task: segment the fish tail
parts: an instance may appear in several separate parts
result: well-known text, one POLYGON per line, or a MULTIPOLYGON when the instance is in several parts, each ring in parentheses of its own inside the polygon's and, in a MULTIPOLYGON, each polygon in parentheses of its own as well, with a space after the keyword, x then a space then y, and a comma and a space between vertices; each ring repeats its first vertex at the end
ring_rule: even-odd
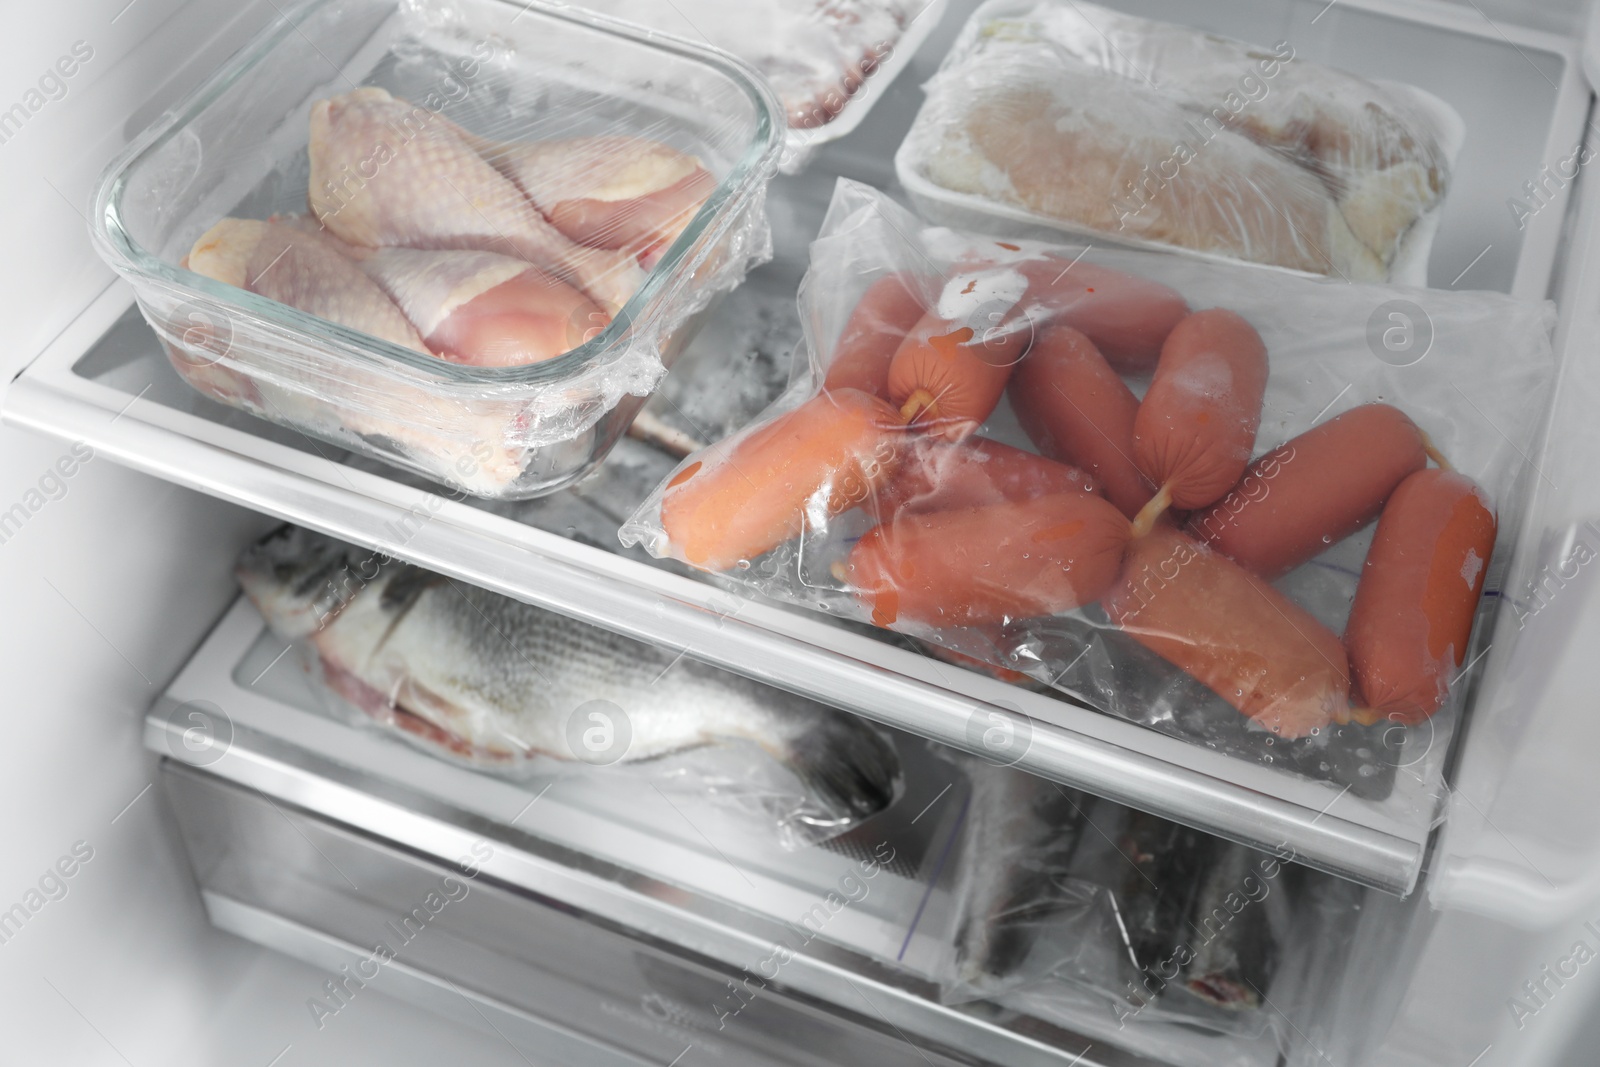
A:
POLYGON ((886 809, 896 798, 902 786, 899 756, 887 736, 864 720, 846 712, 829 712, 787 743, 783 761, 817 795, 856 819, 864 819, 886 809))

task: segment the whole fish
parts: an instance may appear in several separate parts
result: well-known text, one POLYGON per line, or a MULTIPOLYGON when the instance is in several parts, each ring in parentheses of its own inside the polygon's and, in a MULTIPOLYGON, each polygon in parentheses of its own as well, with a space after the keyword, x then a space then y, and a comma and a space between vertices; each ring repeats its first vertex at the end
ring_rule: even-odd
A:
POLYGON ((1260 872, 1276 868, 1262 866, 1263 854, 1232 842, 1219 842, 1200 884, 1189 920, 1196 932, 1192 959, 1183 968, 1181 979, 1189 992, 1220 1007, 1238 1010, 1258 1007, 1279 955, 1273 918, 1284 906, 1282 891, 1260 872))
POLYGON ((1067 905, 1055 881, 1065 870, 1082 825, 1083 795, 1036 776, 978 758, 963 759, 971 789, 964 815, 962 864, 955 888, 959 912, 956 933, 956 976, 960 986, 986 996, 995 995, 1022 966, 1043 928, 1067 905))
POLYGON ((1147 984, 1152 982, 1157 993, 1165 984, 1156 974, 1195 935, 1188 922, 1196 886, 1202 875, 1210 838, 1200 832, 1144 812, 1131 811, 1117 843, 1128 864, 1120 868, 1121 880, 1116 893, 1128 947, 1147 984))
POLYGON ((1279 956, 1277 933, 1287 906, 1281 891, 1259 872, 1276 868, 1261 865, 1264 854, 1140 812, 1133 812, 1118 842, 1129 865, 1117 895, 1129 947, 1139 971, 1143 991, 1130 990, 1138 1001, 1158 995, 1171 979, 1201 999, 1229 1011, 1258 1008, 1279 956))
POLYGON ((754 741, 833 809, 862 819, 888 807, 897 793, 900 771, 897 754, 886 736, 862 719, 660 649, 296 527, 283 527, 246 549, 235 568, 242 587, 276 633, 286 640, 308 638, 319 655, 328 684, 358 707, 476 763, 509 766, 536 756, 595 762, 639 762, 725 741, 754 741), (579 750, 593 739, 621 750, 598 760, 579 750))

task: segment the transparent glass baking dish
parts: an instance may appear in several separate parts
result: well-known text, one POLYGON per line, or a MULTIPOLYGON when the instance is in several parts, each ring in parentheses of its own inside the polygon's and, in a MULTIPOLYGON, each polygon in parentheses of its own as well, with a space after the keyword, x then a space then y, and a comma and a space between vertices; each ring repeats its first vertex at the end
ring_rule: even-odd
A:
POLYGON ((533 0, 315 0, 292 9, 136 140, 108 167, 97 193, 90 229, 98 251, 131 286, 179 374, 204 394, 325 441, 416 471, 477 497, 526 500, 572 483, 601 462, 687 341, 714 295, 739 285, 749 267, 771 255, 763 197, 782 150, 785 127, 779 102, 761 78, 733 57, 689 42, 669 40, 594 13, 533 0), (376 85, 474 132, 520 141, 595 135, 644 135, 699 158, 716 183, 708 198, 605 329, 566 353, 543 362, 509 367, 467 367, 338 325, 185 269, 185 257, 198 237, 225 215, 258 219, 307 211, 307 127, 312 104, 359 86, 376 85))

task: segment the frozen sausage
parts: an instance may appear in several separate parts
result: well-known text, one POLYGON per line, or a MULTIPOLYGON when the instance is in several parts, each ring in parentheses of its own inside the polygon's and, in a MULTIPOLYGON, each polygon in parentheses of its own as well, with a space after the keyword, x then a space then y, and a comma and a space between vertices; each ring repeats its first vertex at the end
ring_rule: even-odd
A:
POLYGON ((1077 468, 985 438, 973 437, 957 444, 931 437, 922 437, 905 444, 897 472, 878 494, 879 514, 884 521, 903 511, 922 513, 953 510, 1008 501, 1021 502, 1056 493, 1095 492, 1096 485, 1087 474, 1077 468))
POLYGON ((1066 611, 1099 598, 1116 577, 1129 536, 1129 522, 1117 509, 1098 496, 1074 491, 1039 498, 929 514, 905 513, 872 529, 855 544, 844 575, 879 627, 911 622, 940 627, 994 624, 1066 611))
POLYGON ((1357 407, 1265 453, 1251 464, 1241 481, 1217 503, 1190 518, 1190 532, 1262 577, 1271 581, 1318 554, 1377 518, 1390 494, 1406 477, 1427 466, 1427 442, 1418 427, 1403 413, 1388 404, 1375 403, 1357 407))
POLYGON ((841 333, 827 368, 824 389, 852 388, 877 396, 886 396, 889 366, 906 335, 927 311, 919 279, 911 273, 897 272, 878 279, 869 287, 852 312, 841 333))
POLYGON ((721 571, 753 559, 802 532, 807 507, 818 507, 831 517, 869 500, 895 469, 902 426, 894 410, 882 400, 852 389, 822 393, 736 442, 719 460, 697 459, 670 478, 662 500, 661 519, 674 556, 703 569, 721 571))
POLYGON ((1134 525, 1141 532, 1170 505, 1186 510, 1208 506, 1224 496, 1241 478, 1249 460, 1260 417, 1268 371, 1266 348, 1254 328, 1240 316, 1224 309, 1210 309, 1187 316, 1173 330, 1164 343, 1154 377, 1136 416, 1134 434, 1134 460, 1141 472, 1160 488, 1134 525))
POLYGON ((887 387, 890 400, 899 407, 903 420, 956 441, 975 431, 990 416, 1030 339, 1027 329, 997 327, 983 332, 929 312, 909 332, 890 363, 887 387))
POLYGON ((1167 336, 1189 310, 1182 297, 1166 286, 1109 268, 1049 255, 1008 264, 989 264, 957 270, 946 281, 928 315, 912 329, 891 367, 890 396, 910 422, 942 423, 947 434, 959 437, 982 423, 992 411, 1016 363, 1028 349, 1035 332, 1057 322, 1080 330, 1121 370, 1142 374, 1153 366, 1167 336))
POLYGON ((1141 473, 1133 462, 1133 434, 1139 401, 1085 334, 1071 327, 1057 324, 1042 329, 1029 352, 1015 372, 1007 391, 1011 406, 1028 438, 1046 455, 1082 469, 1095 479, 1111 502, 1132 519, 1158 488, 1141 473))
POLYGON ((1103 602, 1112 621, 1137 641, 1193 676, 1249 718, 1284 738, 1300 738, 1348 716, 1349 670, 1344 648, 1333 633, 1265 581, 1178 530, 1159 525, 1131 543, 1123 573, 1103 602))
POLYGON ((1111 365, 1121 373, 1140 375, 1153 371, 1167 336, 1190 311, 1186 301, 1175 291, 1159 283, 1107 267, 1052 256, 1018 265, 1029 282, 1027 311, 1038 327, 1057 322, 1075 328, 1090 338, 1111 365))
POLYGON ((1496 515, 1482 492, 1470 479, 1451 471, 1429 468, 1406 477, 1385 505, 1358 585, 1345 637, 1362 709, 1356 717, 1369 722, 1384 718, 1407 724, 1420 722, 1442 706, 1454 673, 1462 665, 1496 536, 1496 515))

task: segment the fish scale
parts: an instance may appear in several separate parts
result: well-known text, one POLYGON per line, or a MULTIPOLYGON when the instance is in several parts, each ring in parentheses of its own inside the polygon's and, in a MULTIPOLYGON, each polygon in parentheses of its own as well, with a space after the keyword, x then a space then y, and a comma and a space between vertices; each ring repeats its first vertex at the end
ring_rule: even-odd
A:
POLYGON ((661 649, 293 527, 283 527, 245 551, 236 567, 242 586, 275 631, 287 639, 309 635, 333 687, 379 719, 396 710, 411 714, 447 736, 434 741, 457 753, 464 747, 500 763, 539 754, 562 760, 579 758, 570 736, 590 720, 570 721, 573 713, 592 701, 605 700, 623 711, 631 739, 620 760, 638 762, 710 744, 746 740, 759 745, 834 808, 860 818, 886 808, 899 790, 899 760, 888 738, 858 718, 661 649))

